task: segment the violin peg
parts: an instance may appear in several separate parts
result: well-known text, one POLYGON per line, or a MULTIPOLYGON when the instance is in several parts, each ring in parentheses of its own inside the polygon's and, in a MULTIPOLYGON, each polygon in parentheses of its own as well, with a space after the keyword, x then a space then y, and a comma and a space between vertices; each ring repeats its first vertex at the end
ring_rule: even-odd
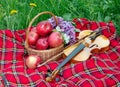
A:
POLYGON ((59 76, 63 76, 63 72, 61 72, 60 71, 59 76))
POLYGON ((58 78, 55 78, 55 81, 58 82, 60 81, 60 78, 56 77, 58 78))
POLYGON ((52 80, 52 78, 51 77, 47 77, 46 80, 47 82, 51 82, 52 80))
POLYGON ((49 77, 49 75, 47 74, 45 74, 45 78, 49 77))

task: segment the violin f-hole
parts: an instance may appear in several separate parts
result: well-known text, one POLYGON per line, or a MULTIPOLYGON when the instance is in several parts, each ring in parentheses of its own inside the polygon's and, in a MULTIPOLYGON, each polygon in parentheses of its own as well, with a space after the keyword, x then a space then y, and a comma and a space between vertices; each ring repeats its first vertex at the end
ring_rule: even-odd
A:
POLYGON ((96 44, 94 44, 89 47, 90 48, 91 48, 95 46, 98 47, 98 45, 96 44))

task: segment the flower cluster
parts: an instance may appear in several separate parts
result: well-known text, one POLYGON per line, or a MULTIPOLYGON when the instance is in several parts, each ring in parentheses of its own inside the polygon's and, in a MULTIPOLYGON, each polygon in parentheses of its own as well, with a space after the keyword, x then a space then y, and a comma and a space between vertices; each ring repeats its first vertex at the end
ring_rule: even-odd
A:
POLYGON ((52 24, 52 26, 55 30, 56 28, 58 32, 59 31, 63 33, 63 37, 65 41, 65 44, 71 44, 75 42, 76 42, 75 32, 75 28, 72 24, 71 22, 67 21, 66 21, 61 17, 56 17, 58 21, 58 25, 56 25, 56 23, 53 17, 47 20, 52 24))

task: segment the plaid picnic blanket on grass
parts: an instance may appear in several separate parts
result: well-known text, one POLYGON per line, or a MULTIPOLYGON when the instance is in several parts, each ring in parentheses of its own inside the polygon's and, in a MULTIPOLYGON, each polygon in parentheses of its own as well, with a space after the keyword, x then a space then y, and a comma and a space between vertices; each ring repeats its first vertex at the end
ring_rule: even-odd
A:
POLYGON ((45 76, 48 70, 48 69, 53 70, 62 62, 62 60, 49 62, 49 63, 34 70, 30 69, 27 68, 24 61, 25 61, 26 55, 26 51, 24 47, 25 35, 25 30, 12 31, 10 30, 0 30, 0 73, 0 87, 48 87, 115 87, 120 85, 120 43, 115 37, 115 28, 112 22, 107 23, 90 21, 86 19, 83 18, 79 19, 78 18, 73 20, 76 24, 76 28, 78 28, 81 30, 89 29, 94 30, 98 29, 96 28, 101 28, 101 33, 110 39, 110 47, 108 51, 97 54, 93 54, 88 60, 74 64, 68 64, 61 69, 60 73, 61 74, 56 77, 59 78, 59 81, 55 80, 52 82, 46 82, 45 80, 45 76))

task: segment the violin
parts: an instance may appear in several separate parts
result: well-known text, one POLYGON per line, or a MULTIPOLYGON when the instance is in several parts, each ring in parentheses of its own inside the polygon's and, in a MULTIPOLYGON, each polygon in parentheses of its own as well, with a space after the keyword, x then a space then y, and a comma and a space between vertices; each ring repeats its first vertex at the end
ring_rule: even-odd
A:
MULTIPOLYGON (((85 38, 86 42, 89 42, 89 45, 88 45, 74 57, 71 59, 72 64, 73 63, 77 63, 78 62, 87 60, 93 53, 98 53, 106 51, 110 48, 109 47, 110 42, 108 38, 103 35, 98 35, 100 36, 96 37, 97 38, 93 41, 92 42, 89 38, 85 38)), ((64 52, 63 57, 64 58, 65 58, 77 47, 79 43, 77 43, 73 45, 65 49, 64 48, 63 54, 64 52)), ((83 31, 79 34, 78 39, 80 39, 86 36, 87 35, 88 35, 92 32, 94 31, 91 30, 85 30, 83 31)))
POLYGON ((73 63, 87 60, 92 54, 92 53, 96 53, 108 50, 110 42, 108 38, 103 35, 102 36, 100 31, 99 31, 83 30, 85 31, 81 31, 81 32, 78 37, 78 42, 70 46, 68 46, 65 50, 64 48, 63 55, 64 59, 62 63, 57 66, 55 70, 51 73, 51 75, 46 78, 46 82, 47 81, 49 82, 53 80, 63 66, 70 61, 73 62, 73 63))

